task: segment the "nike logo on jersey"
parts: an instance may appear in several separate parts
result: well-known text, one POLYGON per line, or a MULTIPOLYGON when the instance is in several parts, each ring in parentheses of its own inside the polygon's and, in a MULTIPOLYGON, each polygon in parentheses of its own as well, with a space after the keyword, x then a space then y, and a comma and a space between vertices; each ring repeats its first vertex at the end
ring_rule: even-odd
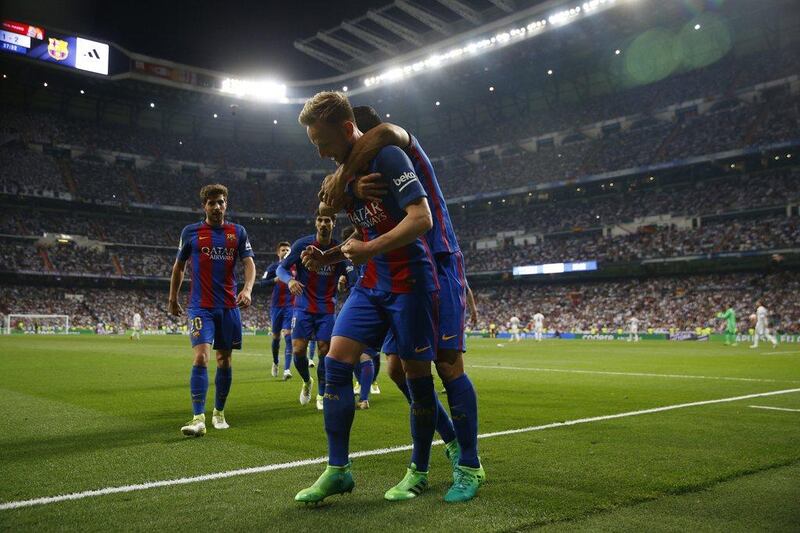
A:
POLYGON ((452 339, 456 337, 456 335, 452 335, 448 336, 449 335, 443 335, 442 338, 443 341, 447 341, 452 339))
POLYGON ((202 240, 207 239, 210 237, 204 236, 200 236, 199 235, 198 240, 202 240))
POLYGON ((428 345, 422 348, 415 348, 415 352, 418 353, 422 353, 430 349, 432 345, 428 345))

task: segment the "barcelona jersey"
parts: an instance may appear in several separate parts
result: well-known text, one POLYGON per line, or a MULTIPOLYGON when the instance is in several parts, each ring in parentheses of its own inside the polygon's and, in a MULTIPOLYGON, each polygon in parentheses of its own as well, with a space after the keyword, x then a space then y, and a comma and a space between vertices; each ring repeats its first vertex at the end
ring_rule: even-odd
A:
POLYGON ((295 297, 294 305, 296 309, 311 313, 331 314, 335 312, 336 302, 336 291, 339 277, 345 274, 346 264, 342 263, 324 266, 319 272, 310 271, 302 265, 301 254, 308 246, 313 246, 323 251, 338 245, 338 241, 334 239, 326 246, 321 245, 313 234, 295 241, 292 245, 291 252, 281 262, 277 269, 277 275, 280 280, 288 285, 292 278, 305 285, 302 294, 295 297))
POLYGON ((293 307, 293 297, 289 291, 287 284, 277 278, 277 269, 280 263, 281 262, 275 262, 268 267, 262 279, 262 284, 265 284, 274 281, 274 285, 271 298, 271 308, 293 307))
MULTIPOLYGON (((387 183, 390 192, 378 202, 366 202, 355 197, 347 212, 350 222, 360 230, 363 242, 371 241, 395 228, 406 216, 405 208, 416 201, 427 196, 408 156, 397 146, 385 146, 370 164, 369 173, 379 173, 387 183)), ((363 275, 359 281, 359 286, 394 293, 409 293, 421 290, 432 291, 438 288, 431 252, 426 239, 418 238, 411 243, 372 258, 366 265, 363 275)))
POLYGON ((188 225, 182 230, 177 259, 189 262, 191 273, 191 288, 189 308, 235 308, 237 283, 235 269, 237 260, 254 256, 245 228, 239 224, 225 223, 219 226, 211 226, 204 221, 188 225))

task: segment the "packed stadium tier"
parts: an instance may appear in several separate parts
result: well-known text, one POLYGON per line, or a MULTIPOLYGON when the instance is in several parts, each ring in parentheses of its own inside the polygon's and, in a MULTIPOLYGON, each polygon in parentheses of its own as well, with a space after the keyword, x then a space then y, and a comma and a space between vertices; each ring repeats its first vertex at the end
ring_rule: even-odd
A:
MULTIPOLYGON (((453 132, 420 134, 420 141, 432 157, 445 194, 450 197, 514 188, 745 148, 800 141, 800 99, 785 77, 800 71, 797 53, 789 51, 779 59, 764 61, 754 57, 729 58, 715 65, 666 79, 650 85, 616 92, 579 104, 561 104, 532 117, 516 115, 499 118, 487 128, 456 128, 453 132), (741 81, 763 82, 784 79, 777 87, 742 90, 741 81), (700 106, 696 97, 715 97, 700 106), (611 119, 615 121, 592 130, 591 126, 611 119), (464 153, 484 146, 486 150, 464 153)), ((57 113, 28 112, 6 105, 1 133, 17 141, 0 148, 0 184, 5 192, 38 195, 64 195, 85 201, 132 202, 184 206, 201 180, 236 181, 241 194, 233 205, 240 211, 294 214, 313 208, 313 192, 317 182, 300 181, 292 172, 298 168, 331 170, 328 162, 322 162, 311 144, 260 144, 253 140, 201 139, 133 128, 121 129, 64 117, 57 113), (147 156, 146 166, 112 166, 96 155, 98 149, 147 156), (82 159, 51 155, 30 152, 29 146, 73 146, 83 153, 82 159), (164 157, 192 164, 177 172, 163 164, 164 157), (196 165, 210 162, 218 171, 202 177, 196 165), (263 170, 258 177, 244 178, 243 169, 256 168, 263 170), (282 169, 284 176, 266 178, 263 169, 282 169)))
MULTIPOLYGON (((770 325, 778 332, 800 333, 800 303, 790 296, 800 290, 800 272, 781 272, 777 273, 705 275, 607 281, 536 284, 503 284, 475 289, 479 315, 477 324, 470 324, 470 331, 487 332, 492 324, 499 331, 506 331, 511 317, 516 316, 527 326, 536 313, 543 313, 545 330, 551 332, 593 332, 627 330, 631 318, 638 318, 640 332, 692 331, 709 328, 715 333, 720 323, 715 314, 732 306, 739 318, 737 329, 745 334, 752 326, 748 317, 756 311, 756 303, 760 298, 770 313, 770 325)), ((134 311, 142 314, 144 329, 177 332, 184 332, 185 318, 172 317, 166 312, 167 290, 101 289, 73 287, 44 287, 25 285, 0 285, 0 318, 4 322, 7 314, 40 314, 69 315, 72 327, 94 329, 101 323, 104 331, 120 332, 131 326, 134 311)), ((253 307, 241 311, 244 328, 267 329, 269 322, 269 292, 262 290, 254 292, 253 307)), ((184 300, 188 289, 183 289, 184 300)))

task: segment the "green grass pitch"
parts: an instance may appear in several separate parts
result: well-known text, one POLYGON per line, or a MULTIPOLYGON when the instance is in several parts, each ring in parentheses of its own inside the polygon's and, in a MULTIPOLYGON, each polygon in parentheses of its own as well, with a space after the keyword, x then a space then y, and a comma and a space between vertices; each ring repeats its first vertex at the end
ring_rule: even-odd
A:
MULTIPOLYGON (((800 410, 800 391, 661 411, 481 438, 480 451, 488 479, 476 500, 451 506, 441 501, 451 479, 441 445, 434 448, 429 490, 408 503, 384 502, 382 493, 401 478, 411 453, 394 451, 353 459, 356 490, 350 495, 333 497, 317 508, 294 503, 294 494, 314 481, 324 467, 314 464, 175 485, 8 509, 8 503, 323 457, 327 446, 320 412, 298 404, 298 376, 287 383, 269 376, 268 338, 245 338, 245 350, 234 355, 234 382, 226 410, 231 429, 219 432, 209 425, 213 399, 213 370, 210 374, 208 435, 199 439, 182 438, 178 428, 191 417, 188 384, 191 354, 187 338, 144 337, 141 342, 103 337, 1 337, 0 342, 0 507, 0 530, 175 530, 191 528, 291 531, 512 531, 534 529, 574 531, 797 531, 800 526, 800 411, 757 409, 751 405, 800 410)), ((790 345, 756 350, 705 343, 562 341, 510 343, 471 339, 465 363, 479 393, 480 431, 484 434, 697 402, 800 388, 800 348, 790 345)), ((409 444, 408 409, 401 395, 383 373, 379 379, 383 394, 371 398, 372 409, 355 413, 351 452, 409 444)))

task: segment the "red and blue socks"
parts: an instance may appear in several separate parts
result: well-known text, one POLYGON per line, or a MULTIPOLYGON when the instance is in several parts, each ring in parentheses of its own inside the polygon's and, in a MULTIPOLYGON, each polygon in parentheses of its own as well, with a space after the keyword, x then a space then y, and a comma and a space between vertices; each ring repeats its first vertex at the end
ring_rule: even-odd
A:
POLYGON ((323 401, 324 409, 323 413, 325 430, 328 438, 328 449, 329 453, 328 464, 332 466, 346 466, 349 462, 349 439, 355 411, 354 398, 352 383, 353 365, 341 362, 330 357, 326 357, 326 387, 323 401))
POLYGON ((411 462, 415 464, 418 471, 428 472, 432 442, 436 426, 437 411, 436 402, 436 394, 434 388, 433 377, 429 375, 424 377, 407 379, 407 382, 411 397, 410 416, 411 433, 413 445, 411 462))
POLYGON ((232 383, 232 368, 230 367, 224 368, 218 367, 216 371, 215 380, 215 408, 218 412, 224 410, 225 403, 227 399, 232 383))
POLYGON ((477 396, 473 385, 465 373, 458 378, 444 385, 447 392, 448 400, 456 435, 461 451, 459 462, 461 466, 476 468, 480 466, 477 447, 478 421, 477 396))
POLYGON ((205 407, 206 397, 209 384, 207 368, 203 366, 196 365, 192 367, 190 378, 190 390, 192 401, 193 414, 197 416, 205 413, 205 407))

